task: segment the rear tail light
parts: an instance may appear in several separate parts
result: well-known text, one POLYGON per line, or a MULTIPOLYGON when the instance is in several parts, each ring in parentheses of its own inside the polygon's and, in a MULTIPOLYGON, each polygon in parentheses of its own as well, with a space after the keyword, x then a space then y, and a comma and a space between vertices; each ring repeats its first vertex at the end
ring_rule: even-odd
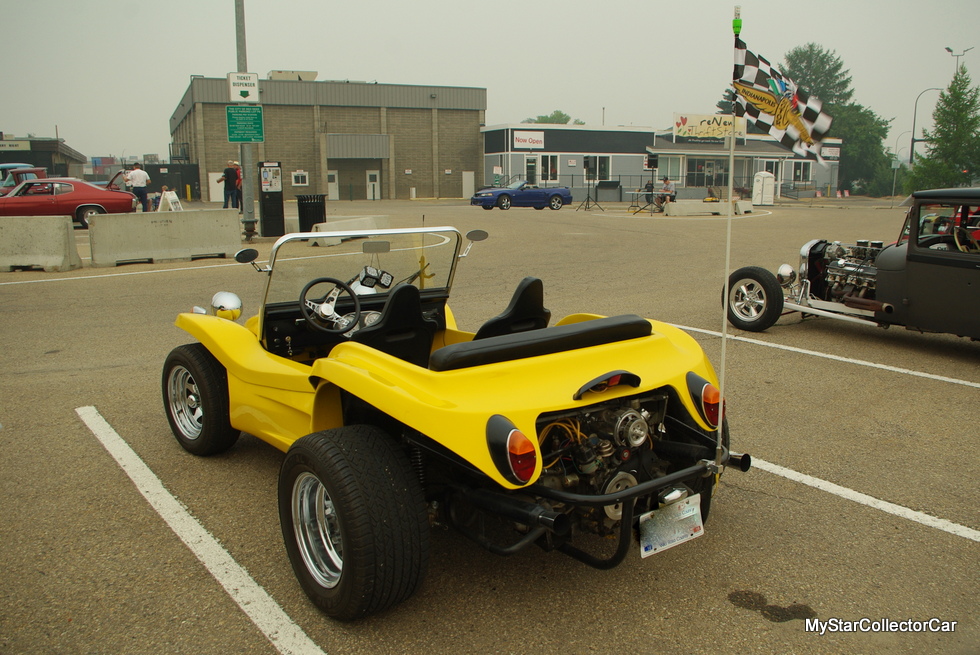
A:
POLYGON ((531 481, 537 469, 538 463, 538 452, 534 442, 523 433, 508 419, 500 415, 494 415, 487 422, 486 430, 489 452, 496 467, 504 478, 513 484, 524 485, 531 481))
POLYGON ((688 389, 701 416, 710 427, 717 428, 723 415, 723 404, 720 392, 715 386, 694 372, 689 372, 687 376, 688 389))
POLYGON ((509 433, 507 442, 510 468, 515 477, 522 483, 527 483, 533 475, 536 464, 536 452, 533 444, 520 430, 514 429, 509 433))

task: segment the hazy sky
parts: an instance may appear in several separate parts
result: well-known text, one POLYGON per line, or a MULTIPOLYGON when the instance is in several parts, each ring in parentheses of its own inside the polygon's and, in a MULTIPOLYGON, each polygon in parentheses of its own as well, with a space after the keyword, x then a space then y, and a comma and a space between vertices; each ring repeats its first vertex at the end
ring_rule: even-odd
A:
MULTIPOLYGON (((736 3, 718 0, 661 1, 440 0, 392 1, 367 0, 245 0, 248 69, 264 78, 270 70, 316 70, 320 79, 345 79, 384 83, 481 87, 487 89, 487 124, 513 123, 558 109, 591 125, 669 126, 675 113, 712 113, 730 80, 733 57, 732 13, 736 3)), ((88 156, 167 154, 170 119, 193 74, 219 78, 237 69, 234 0, 168 0, 164 2, 108 2, 100 0, 0 0, 0 15, 4 28, 4 61, 0 78, 0 131, 13 136, 63 137, 69 146, 88 156)), ((836 54, 850 71, 855 101, 894 121, 885 146, 907 156, 915 99, 923 89, 948 86, 956 63, 945 47, 958 53, 977 45, 962 57, 975 86, 980 84, 980 0, 741 0, 742 37, 751 50, 781 64, 788 50, 811 41, 836 54)), ((929 127, 938 92, 929 91, 919 100, 916 128, 929 127)))

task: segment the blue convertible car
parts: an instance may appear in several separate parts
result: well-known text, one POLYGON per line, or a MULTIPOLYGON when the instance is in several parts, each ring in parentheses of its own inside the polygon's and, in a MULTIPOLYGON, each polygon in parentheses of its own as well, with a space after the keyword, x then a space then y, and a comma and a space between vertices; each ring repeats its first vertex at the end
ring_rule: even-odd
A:
POLYGON ((506 187, 480 189, 471 199, 471 205, 481 206, 486 210, 490 210, 495 206, 507 211, 511 206, 518 207, 533 207, 538 210, 549 206, 552 210, 557 210, 573 201, 570 190, 566 187, 549 187, 541 188, 522 180, 513 183, 506 187))

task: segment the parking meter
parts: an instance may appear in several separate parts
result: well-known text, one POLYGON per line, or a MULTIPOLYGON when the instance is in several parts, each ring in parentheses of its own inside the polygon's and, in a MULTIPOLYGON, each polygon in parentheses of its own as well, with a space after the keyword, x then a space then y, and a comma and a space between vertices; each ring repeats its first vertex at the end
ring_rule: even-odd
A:
POLYGON ((260 230, 262 236, 282 236, 285 232, 282 175, 281 163, 264 161, 258 164, 260 199, 260 230))

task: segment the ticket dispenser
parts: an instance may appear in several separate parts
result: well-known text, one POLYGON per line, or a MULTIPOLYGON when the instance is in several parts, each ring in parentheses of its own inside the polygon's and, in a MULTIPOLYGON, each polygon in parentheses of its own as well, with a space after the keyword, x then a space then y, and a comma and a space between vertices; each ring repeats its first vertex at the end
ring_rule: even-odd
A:
POLYGON ((282 236, 285 232, 282 175, 281 162, 259 162, 260 218, 260 235, 267 237, 275 237, 282 236))

